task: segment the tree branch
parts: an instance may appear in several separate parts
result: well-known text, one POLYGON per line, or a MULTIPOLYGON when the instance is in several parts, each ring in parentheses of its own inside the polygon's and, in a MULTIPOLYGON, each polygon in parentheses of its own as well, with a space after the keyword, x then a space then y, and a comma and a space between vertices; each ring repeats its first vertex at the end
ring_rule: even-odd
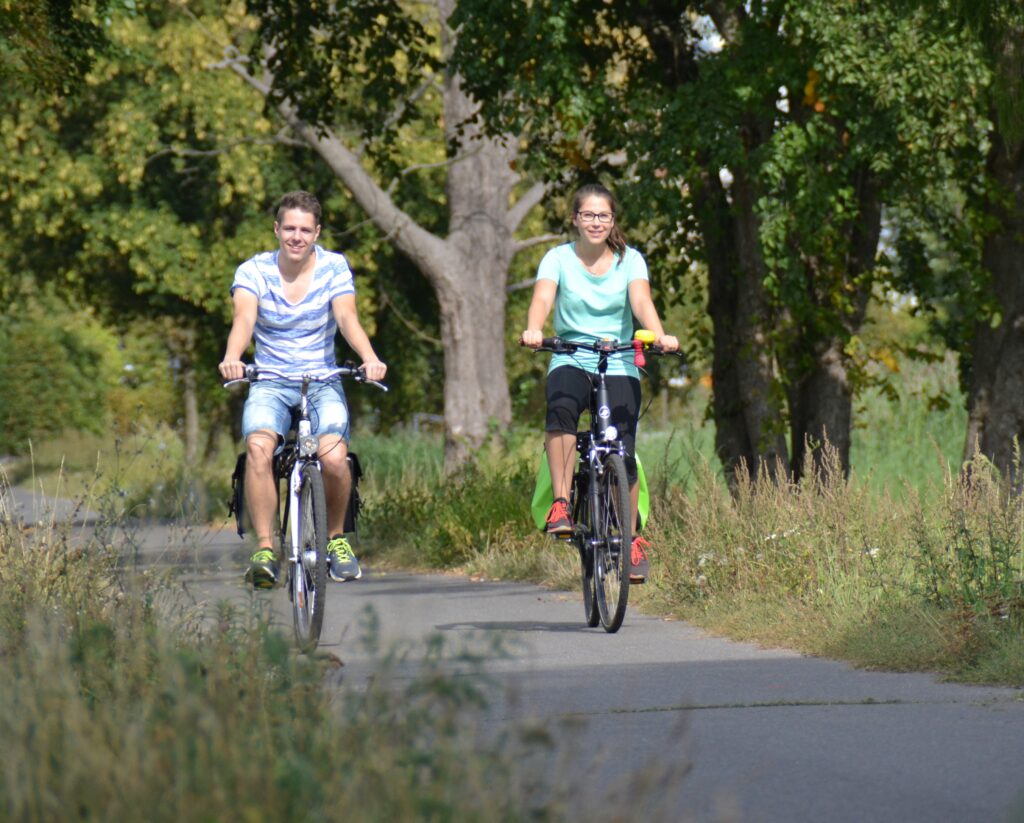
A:
POLYGON ((510 231, 514 233, 531 209, 542 201, 549 191, 549 185, 543 182, 537 182, 532 185, 513 205, 509 210, 507 224, 510 231))
POLYGON ((220 147, 212 149, 198 149, 181 146, 166 146, 146 158, 143 164, 147 165, 154 160, 169 155, 177 157, 212 157, 221 155, 229 152, 240 145, 285 145, 293 147, 309 148, 308 143, 285 136, 283 130, 273 137, 267 138, 240 138, 220 147))
POLYGON ((518 253, 534 246, 558 240, 564 239, 565 236, 562 232, 557 234, 546 234, 520 240, 515 242, 513 246, 514 253, 518 253))
POLYGON ((536 278, 528 278, 513 284, 509 284, 506 288, 506 293, 512 293, 532 287, 536 283, 536 278))
POLYGON ((417 337, 439 348, 442 348, 442 341, 431 336, 424 332, 403 316, 392 299, 378 282, 378 289, 381 299, 382 305, 388 306, 395 315, 398 320, 417 337))

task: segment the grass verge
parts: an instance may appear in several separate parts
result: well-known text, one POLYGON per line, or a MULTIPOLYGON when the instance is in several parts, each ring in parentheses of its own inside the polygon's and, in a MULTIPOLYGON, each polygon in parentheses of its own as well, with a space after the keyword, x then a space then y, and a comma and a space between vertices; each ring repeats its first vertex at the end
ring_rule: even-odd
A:
MULTIPOLYGON (((848 660, 860 666, 900 670, 933 670, 963 681, 1024 685, 1024 506, 991 465, 979 458, 963 475, 946 474, 938 481, 892 493, 864 481, 843 479, 836 459, 819 475, 799 484, 774 485, 745 478, 732 496, 711 464, 685 445, 680 450, 664 449, 664 465, 654 471, 652 515, 645 534, 655 546, 650 583, 631 592, 633 607, 686 619, 726 636, 848 660)), ((456 569, 480 578, 528 580, 573 591, 579 584, 574 552, 534 532, 527 510, 535 465, 515 452, 479 460, 451 478, 375 491, 383 497, 369 505, 363 534, 377 558, 420 568, 456 569)))
MULTIPOLYGON (((123 550, 102 537, 120 531, 112 527, 77 529, 55 523, 27 526, 3 506, 0 494, 0 778, 0 803, 11 821, 68 820, 349 820, 554 821, 576 819, 581 811, 578 779, 564 769, 567 757, 560 729, 484 725, 481 714, 497 686, 486 676, 485 663, 502 651, 450 649, 438 638, 417 649, 379 649, 372 612, 367 614, 363 639, 373 653, 372 674, 360 688, 325 688, 325 659, 295 654, 290 640, 273 630, 260 611, 221 605, 212 613, 198 611, 176 595, 172 579, 145 574, 129 576, 118 559, 123 550)), ((589 820, 626 819, 635 809, 629 791, 584 803, 589 820)), ((654 809, 649 819, 672 819, 654 809)))

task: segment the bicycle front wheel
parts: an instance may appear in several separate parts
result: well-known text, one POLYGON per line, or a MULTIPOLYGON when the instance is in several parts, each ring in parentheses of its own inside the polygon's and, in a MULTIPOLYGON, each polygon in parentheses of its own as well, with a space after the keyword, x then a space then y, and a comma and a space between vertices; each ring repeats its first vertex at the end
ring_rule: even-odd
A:
POLYGON ((324 486, 320 468, 310 463, 302 468, 299 502, 298 533, 294 536, 299 548, 297 561, 293 561, 290 578, 295 635, 298 643, 303 651, 311 651, 318 645, 324 613, 324 600, 327 584, 327 519, 324 486))
POLYGON ((591 524, 586 477, 586 466, 575 474, 572 495, 574 506, 573 518, 576 525, 573 537, 573 542, 579 552, 581 567, 581 582, 586 626, 595 627, 601 622, 596 597, 594 566, 594 555, 591 538, 591 524))
POLYGON ((632 520, 628 479, 623 458, 618 454, 609 454, 605 461, 602 474, 599 478, 593 522, 594 569, 596 597, 602 625, 607 632, 614 633, 621 626, 627 607, 631 562, 632 520))

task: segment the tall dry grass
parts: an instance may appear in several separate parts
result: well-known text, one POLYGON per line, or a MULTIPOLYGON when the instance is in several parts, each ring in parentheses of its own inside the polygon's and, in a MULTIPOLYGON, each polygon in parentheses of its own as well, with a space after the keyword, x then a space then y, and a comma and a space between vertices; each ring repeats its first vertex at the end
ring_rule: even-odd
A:
POLYGON ((947 473, 941 483, 895 495, 877 493, 864 484, 845 479, 832 452, 822 472, 794 485, 741 476, 734 498, 709 465, 687 495, 674 489, 656 505, 649 536, 658 548, 651 589, 643 594, 652 604, 739 637, 792 646, 815 653, 840 656, 862 664, 905 669, 940 669, 971 679, 1024 684, 1024 658, 1020 654, 1024 625, 1024 510, 1022 502, 992 465, 979 457, 960 474, 947 473))
MULTIPOLYGON (((327 686, 328 660, 296 654, 289 638, 274 631, 260 610, 221 605, 212 613, 198 612, 175 596, 172 578, 130 573, 122 558, 132 548, 107 539, 126 530, 102 522, 77 528, 54 521, 27 527, 13 511, 0 509, 0 784, 0 807, 10 821, 344 820, 539 821, 576 819, 581 807, 575 779, 586 770, 566 771, 567 755, 552 729, 484 724, 483 713, 498 687, 486 676, 486 663, 503 650, 450 649, 438 638, 420 648, 380 649, 372 613, 365 616, 363 637, 376 663, 364 687, 327 686)), ((620 799, 590 798, 588 820, 627 819, 632 805, 627 792, 620 799)))

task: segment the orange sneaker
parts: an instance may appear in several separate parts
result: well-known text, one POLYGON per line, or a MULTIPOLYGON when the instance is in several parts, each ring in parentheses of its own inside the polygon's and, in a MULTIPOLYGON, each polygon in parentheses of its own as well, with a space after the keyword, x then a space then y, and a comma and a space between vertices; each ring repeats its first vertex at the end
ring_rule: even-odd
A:
POLYGON ((646 581, 649 571, 649 566, 647 554, 647 550, 651 548, 650 543, 642 537, 638 535, 632 540, 631 553, 631 565, 630 582, 634 584, 641 584, 646 581))
POLYGON ((556 498, 549 510, 546 520, 546 533, 556 535, 566 535, 572 532, 573 526, 571 518, 567 507, 568 501, 564 498, 556 498))

